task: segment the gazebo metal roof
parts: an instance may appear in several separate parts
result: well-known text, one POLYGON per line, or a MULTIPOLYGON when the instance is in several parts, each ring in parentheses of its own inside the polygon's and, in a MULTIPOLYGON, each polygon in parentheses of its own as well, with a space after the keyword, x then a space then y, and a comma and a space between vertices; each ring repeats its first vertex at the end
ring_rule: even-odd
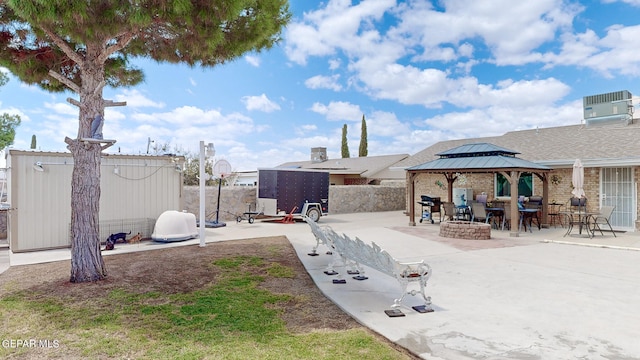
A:
POLYGON ((471 155, 485 156, 498 155, 505 155, 507 154, 512 156, 518 154, 518 152, 488 143, 472 143, 468 144, 465 144, 448 150, 437 154, 436 155, 443 157, 467 157, 471 155))
POLYGON ((515 157, 519 153, 514 151, 486 143, 475 143, 460 146, 441 153, 437 154, 440 158, 422 164, 407 168, 406 170, 416 172, 445 172, 449 171, 464 172, 493 172, 516 168, 528 172, 545 171, 550 171, 552 168, 515 157))

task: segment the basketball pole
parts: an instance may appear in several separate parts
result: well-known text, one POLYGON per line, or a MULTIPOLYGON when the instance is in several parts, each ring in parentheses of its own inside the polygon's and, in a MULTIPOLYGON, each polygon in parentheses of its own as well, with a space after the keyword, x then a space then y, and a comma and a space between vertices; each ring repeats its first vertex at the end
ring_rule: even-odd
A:
POLYGON ((199 146, 200 146, 199 159, 199 199, 200 197, 199 206, 199 246, 204 248, 205 244, 205 181, 205 148, 204 141, 200 141, 199 146))

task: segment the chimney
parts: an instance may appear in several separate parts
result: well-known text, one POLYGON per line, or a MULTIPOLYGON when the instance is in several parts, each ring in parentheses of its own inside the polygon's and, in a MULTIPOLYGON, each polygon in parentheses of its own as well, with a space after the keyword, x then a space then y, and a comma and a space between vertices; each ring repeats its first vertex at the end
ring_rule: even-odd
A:
POLYGON ((318 163, 323 162, 327 160, 327 156, 326 147, 314 147, 316 148, 311 148, 311 162, 314 163, 318 163))

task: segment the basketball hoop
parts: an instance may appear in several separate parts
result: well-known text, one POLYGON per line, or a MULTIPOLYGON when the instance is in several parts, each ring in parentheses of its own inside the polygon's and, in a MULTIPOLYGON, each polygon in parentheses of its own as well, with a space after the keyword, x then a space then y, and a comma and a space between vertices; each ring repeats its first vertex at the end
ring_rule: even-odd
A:
POLYGON ((231 174, 232 170, 231 164, 226 160, 222 159, 217 161, 216 162, 213 167, 213 176, 217 178, 222 178, 220 179, 227 177, 231 174))

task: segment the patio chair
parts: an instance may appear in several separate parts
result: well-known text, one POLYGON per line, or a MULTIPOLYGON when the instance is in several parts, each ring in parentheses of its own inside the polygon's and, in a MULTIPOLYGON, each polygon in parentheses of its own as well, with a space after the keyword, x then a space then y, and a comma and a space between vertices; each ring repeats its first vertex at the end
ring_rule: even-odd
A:
POLYGON ((471 205, 472 214, 471 221, 472 222, 476 220, 481 221, 485 221, 483 222, 488 223, 489 219, 491 216, 491 214, 487 214, 484 204, 479 202, 472 202, 471 205))
POLYGON ((531 216, 530 215, 529 220, 535 220, 538 227, 542 224, 537 223, 541 217, 542 208, 543 200, 542 196, 530 196, 528 202, 524 204, 525 208, 530 209, 537 209, 538 213, 536 217, 531 216))
POLYGON ((565 205, 561 204, 551 203, 552 204, 548 204, 548 216, 550 223, 550 225, 553 225, 555 229, 556 228, 558 223, 563 227, 564 227, 563 220, 562 207, 565 205))
POLYGON ((573 211, 582 212, 586 212, 586 206, 587 198, 583 197, 580 198, 572 197, 569 202, 570 210, 573 211))
POLYGON ((442 206, 444 211, 444 219, 454 220, 456 215, 456 213, 455 204, 451 202, 442 202, 442 206))
POLYGON ((541 207, 543 203, 543 197, 541 196, 530 196, 529 199, 528 204, 530 204, 530 206, 536 206, 541 207))
POLYGON ((614 237, 617 237, 610 224, 609 220, 614 210, 615 206, 602 206, 600 213, 594 217, 592 225, 593 225, 592 232, 594 234, 596 229, 600 231, 601 235, 604 235, 600 226, 605 224, 609 227, 611 232, 613 233, 614 237))
POLYGON ((504 202, 503 208, 504 208, 503 216, 502 229, 503 231, 505 227, 510 230, 511 222, 511 203, 509 202, 504 202))
POLYGON ((502 223, 504 218, 504 207, 505 201, 494 201, 490 203, 490 206, 487 206, 486 211, 491 213, 492 221, 493 225, 495 229, 499 229, 502 227, 502 223), (500 210, 495 211, 499 208, 500 210))
MULTIPOLYGON (((504 208, 502 224, 502 229, 503 231, 505 227, 509 230, 511 230, 511 204, 508 200, 506 203, 505 201, 503 206, 504 208)), ((519 226, 518 231, 520 231, 520 228, 523 224, 523 216, 521 212, 517 212, 519 213, 519 217, 518 222, 519 226)), ((520 203, 518 203, 520 209, 520 206, 525 207, 520 203)))

